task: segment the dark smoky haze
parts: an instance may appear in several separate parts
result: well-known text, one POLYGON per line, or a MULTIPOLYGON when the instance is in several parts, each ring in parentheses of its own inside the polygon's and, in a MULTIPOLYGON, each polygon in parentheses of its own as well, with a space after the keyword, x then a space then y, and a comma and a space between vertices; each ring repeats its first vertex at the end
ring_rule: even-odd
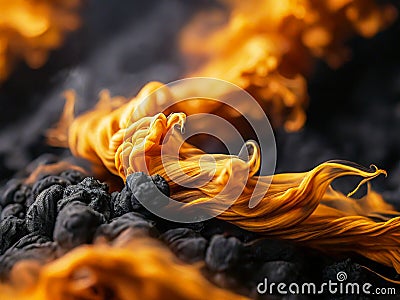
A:
MULTIPOLYGON (((52 156, 43 156, 46 152, 61 157, 70 156, 69 151, 48 146, 45 139, 45 131, 56 123, 60 116, 64 104, 63 91, 70 89, 75 90, 79 98, 75 109, 77 114, 90 108, 95 104, 102 89, 109 89, 112 95, 134 96, 145 83, 154 80, 168 82, 185 76, 184 60, 178 45, 178 34, 185 24, 198 12, 222 6, 214 1, 177 0, 165 1, 86 1, 80 11, 82 24, 79 29, 66 35, 66 40, 61 48, 51 52, 48 62, 36 71, 31 69, 23 62, 19 63, 0 87, 0 179, 4 183, 27 166, 33 160, 41 156, 45 159, 57 159, 52 156)), ((348 42, 353 57, 335 71, 322 61, 318 61, 308 81, 309 105, 307 109, 307 120, 303 130, 289 134, 282 129, 275 129, 278 153, 277 172, 305 171, 326 160, 333 159, 345 159, 367 166, 374 164, 388 171, 388 178, 380 178, 374 182, 374 188, 382 192, 385 198, 392 203, 400 202, 400 20, 370 39, 355 37, 348 42)), ((400 9, 399 1, 385 1, 391 3, 400 9)))

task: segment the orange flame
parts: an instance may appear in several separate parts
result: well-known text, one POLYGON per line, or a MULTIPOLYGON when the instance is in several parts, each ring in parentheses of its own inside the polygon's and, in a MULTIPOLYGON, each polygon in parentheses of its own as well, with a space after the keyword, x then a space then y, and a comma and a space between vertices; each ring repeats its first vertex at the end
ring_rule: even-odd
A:
POLYGON ((6 300, 14 299, 25 300, 64 300, 71 299, 94 300, 106 299, 131 300, 141 300, 172 299, 176 300, 211 299, 224 299, 243 300, 247 298, 216 287, 207 281, 201 274, 196 266, 189 266, 178 263, 171 253, 154 241, 135 239, 124 245, 111 246, 98 244, 91 246, 82 246, 68 253, 61 258, 42 266, 33 262, 25 261, 16 265, 13 270, 13 279, 11 284, 0 286, 1 299, 6 300))
POLYGON ((201 61, 200 67, 192 67, 188 75, 214 77, 232 82, 249 91, 263 106, 274 126, 283 126, 289 131, 296 131, 302 127, 306 119, 304 111, 308 101, 306 79, 313 65, 314 58, 324 59, 329 65, 335 68, 348 58, 349 52, 344 43, 356 33, 366 37, 371 37, 394 20, 396 16, 396 9, 389 5, 380 7, 371 0, 329 0, 325 1, 315 0, 252 0, 248 1, 226 0, 231 12, 228 24, 210 34, 209 29, 205 28, 208 23, 219 23, 222 15, 215 13, 200 14, 183 31, 181 37, 182 50, 189 61, 201 61))
MULTIPOLYGON (((71 151, 77 156, 87 159, 99 170, 104 169, 124 179, 131 173, 141 171, 160 175, 166 178, 170 185, 173 199, 186 204, 183 208, 213 212, 221 212, 223 206, 231 200, 233 195, 238 194, 238 188, 243 183, 244 189, 239 191, 239 197, 229 208, 221 213, 218 218, 231 222, 245 229, 268 236, 297 241, 315 248, 333 252, 354 251, 368 258, 395 268, 400 274, 400 252, 398 248, 400 241, 400 215, 376 193, 371 191, 361 201, 351 198, 333 190, 330 184, 335 178, 352 175, 364 178, 358 186, 386 172, 376 168, 369 170, 343 162, 326 162, 308 172, 300 173, 278 174, 271 176, 255 176, 260 164, 259 150, 252 141, 246 145, 253 150, 247 160, 231 155, 213 154, 214 162, 200 164, 201 158, 206 153, 185 141, 180 148, 178 162, 169 155, 169 149, 183 141, 179 131, 175 130, 176 126, 183 127, 186 118, 184 113, 173 113, 167 117, 164 113, 156 113, 157 103, 170 99, 174 95, 167 87, 160 84, 150 83, 142 89, 138 96, 116 108, 111 105, 102 105, 72 121, 66 134, 71 151), (209 183, 191 189, 183 188, 179 182, 187 183, 199 180, 205 175, 213 174, 209 183), (261 201, 254 209, 248 206, 252 197, 261 197, 261 201), (147 100, 138 105, 139 101, 160 86, 147 100), (173 134, 166 139, 166 133, 171 130, 173 134), (260 184, 262 188, 255 190, 256 184, 260 184), (396 216, 390 219, 384 215, 396 216)), ((55 130, 52 137, 58 136, 62 133, 55 130)), ((67 126, 61 126, 62 131, 67 126)))
POLYGON ((64 32, 76 29, 79 25, 79 19, 76 13, 76 8, 80 5, 81 0, 15 0, 11 1, 5 0, 0 0, 0 81, 4 80, 8 75, 14 63, 22 58, 32 68, 37 68, 43 65, 47 59, 48 53, 51 50, 59 47, 63 40, 64 32))

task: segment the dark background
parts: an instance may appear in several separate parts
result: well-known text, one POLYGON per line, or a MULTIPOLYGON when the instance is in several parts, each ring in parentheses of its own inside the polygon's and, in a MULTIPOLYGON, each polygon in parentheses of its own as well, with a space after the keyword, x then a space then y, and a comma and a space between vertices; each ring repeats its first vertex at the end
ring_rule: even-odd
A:
MULTIPOLYGON (((145 83, 152 80, 167 82, 180 78, 184 75, 183 60, 177 46, 177 33, 198 10, 218 5, 213 1, 199 0, 123 1, 92 0, 86 1, 81 12, 83 23, 80 29, 68 35, 62 48, 53 51, 47 64, 38 70, 31 70, 22 61, 14 70, 9 79, 0 85, 0 182, 8 179, 17 171, 24 168, 33 159, 46 152, 67 155, 68 151, 47 146, 44 137, 45 130, 58 121, 64 102, 62 92, 67 89, 75 89, 79 98, 76 109, 78 113, 90 108, 97 102, 99 90, 106 88, 114 95, 134 96, 145 83)), ((388 179, 380 178, 373 183, 377 189, 385 192, 384 196, 390 201, 395 201, 400 192, 400 20, 370 40, 356 37, 348 42, 354 57, 337 70, 333 70, 320 60, 308 82, 310 100, 307 122, 303 130, 291 134, 276 129, 278 152, 277 172, 305 171, 326 160, 333 159, 347 159, 367 166, 373 163, 389 171, 388 179)), ((400 9, 400 1, 390 1, 395 5, 400 9)))

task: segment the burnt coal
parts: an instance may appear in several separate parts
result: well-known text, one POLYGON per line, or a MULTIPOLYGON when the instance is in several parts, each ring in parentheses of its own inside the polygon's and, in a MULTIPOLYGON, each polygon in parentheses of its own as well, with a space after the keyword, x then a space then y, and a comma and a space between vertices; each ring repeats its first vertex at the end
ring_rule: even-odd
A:
POLYGON ((80 245, 92 242, 95 232, 100 225, 106 222, 105 216, 80 202, 72 202, 65 206, 58 214, 55 225, 53 235, 53 239, 64 249, 69 250, 80 245))
POLYGON ((155 223, 149 220, 144 216, 139 213, 134 212, 130 212, 114 219, 108 224, 104 224, 100 226, 97 230, 96 235, 104 237, 109 240, 113 240, 122 232, 127 229, 131 229, 134 235, 138 235, 155 237, 158 236, 158 232, 155 227, 155 223))
POLYGON ((66 188, 64 192, 64 197, 69 197, 82 192, 86 193, 89 197, 90 201, 87 205, 92 208, 96 211, 104 215, 106 219, 109 219, 111 215, 111 209, 110 200, 111 198, 108 192, 108 186, 92 177, 87 177, 79 183, 75 185, 71 185, 66 188))
POLYGON ((10 204, 8 205, 1 211, 0 218, 2 220, 10 216, 12 216, 20 219, 24 219, 25 217, 25 209, 23 205, 16 203, 14 204, 10 204))
POLYGON ((187 228, 178 228, 174 229, 170 229, 161 235, 161 239, 166 243, 177 256, 177 257, 186 262, 191 263, 200 261, 204 261, 207 247, 208 245, 208 241, 198 233, 191 229, 187 228))
POLYGON ((25 225, 24 220, 11 216, 0 221, 0 255, 2 254, 16 242, 21 238, 26 235, 27 231, 25 225))
POLYGON ((0 201, 0 205, 4 207, 9 204, 16 203, 24 203, 29 195, 30 195, 30 190, 24 185, 23 185, 21 180, 15 179, 11 179, 13 180, 8 181, 6 185, 2 188, 2 191, 0 201))
POLYGON ((121 192, 113 192, 111 195, 111 201, 113 204, 112 216, 113 218, 122 216, 123 215, 131 211, 133 211, 133 208, 131 203, 132 193, 125 187, 124 187, 121 192))
POLYGON ((207 250, 205 261, 208 267, 211 271, 218 272, 230 270, 236 266, 239 262, 242 253, 244 248, 241 242, 237 238, 233 237, 229 237, 227 238, 222 235, 216 235, 211 238, 210 244, 207 250))
POLYGON ((60 176, 48 176, 38 181, 33 185, 32 190, 32 196, 35 198, 43 191, 48 188, 56 184, 60 186, 66 187, 66 186, 71 184, 72 183, 60 176))
POLYGON ((44 263, 52 260, 56 258, 56 253, 57 245, 53 242, 47 237, 39 235, 35 232, 36 233, 31 233, 23 237, 5 252, 0 258, 0 280, 6 280, 10 271, 14 265, 18 262, 22 260, 34 260, 40 263, 44 263))
POLYGON ((71 170, 66 170, 62 172, 61 172, 59 176, 67 180, 72 184, 77 184, 83 180, 85 178, 83 174, 80 172, 76 170, 73 170, 69 169, 71 170))
MULTIPOLYGON (((79 172, 75 170, 66 170, 54 175, 39 174, 36 181, 30 184, 25 183, 25 179, 11 180, 1 189, 0 216, 0 259, 3 263, 0 273, 2 279, 7 278, 7 273, 17 261, 30 258, 42 261, 48 260, 73 248, 83 244, 92 243, 95 238, 105 238, 112 241, 128 228, 133 236, 142 235, 153 237, 159 237, 156 223, 139 212, 146 212, 151 215, 136 199, 128 184, 119 192, 109 193, 109 186, 91 177, 85 177, 79 172), (15 201, 18 191, 22 196, 15 201)), ((141 197, 150 200, 154 195, 154 189, 169 194, 169 186, 161 176, 148 176, 141 173, 132 175, 130 182, 134 191, 140 190, 141 197)))
POLYGON ((57 183, 43 191, 37 196, 35 201, 29 208, 26 215, 26 226, 29 232, 37 232, 42 235, 48 236, 52 236, 56 220, 57 214, 57 203, 62 197, 64 190, 62 186, 57 183))

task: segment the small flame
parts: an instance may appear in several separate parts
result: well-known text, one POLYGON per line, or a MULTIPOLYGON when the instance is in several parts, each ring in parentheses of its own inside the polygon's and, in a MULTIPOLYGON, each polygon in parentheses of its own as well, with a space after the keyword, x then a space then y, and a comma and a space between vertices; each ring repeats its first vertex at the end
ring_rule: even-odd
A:
POLYGON ((24 59, 27 64, 32 68, 38 68, 44 64, 50 50, 57 48, 62 44, 64 32, 74 30, 78 27, 80 22, 78 17, 76 11, 80 4, 80 0, 72 0, 74 1, 62 0, 53 1, 45 0, 15 0, 11 1, 5 0, 0 0, 0 81, 4 80, 8 75, 14 63, 20 59, 24 59))
POLYGON ((283 126, 289 131, 296 131, 302 127, 306 119, 304 111, 308 102, 306 78, 309 74, 315 58, 324 59, 333 69, 338 67, 349 57, 349 52, 344 43, 356 33, 366 37, 371 37, 391 23, 396 18, 396 9, 390 5, 379 6, 372 0, 261 0, 240 1, 236 0, 227 0, 226 2, 231 11, 228 23, 213 32, 204 24, 211 23, 221 23, 222 16, 217 12, 198 15, 181 33, 181 48, 188 61, 202 61, 197 67, 190 67, 189 76, 204 76, 227 80, 247 90, 260 101, 275 127, 283 126))

